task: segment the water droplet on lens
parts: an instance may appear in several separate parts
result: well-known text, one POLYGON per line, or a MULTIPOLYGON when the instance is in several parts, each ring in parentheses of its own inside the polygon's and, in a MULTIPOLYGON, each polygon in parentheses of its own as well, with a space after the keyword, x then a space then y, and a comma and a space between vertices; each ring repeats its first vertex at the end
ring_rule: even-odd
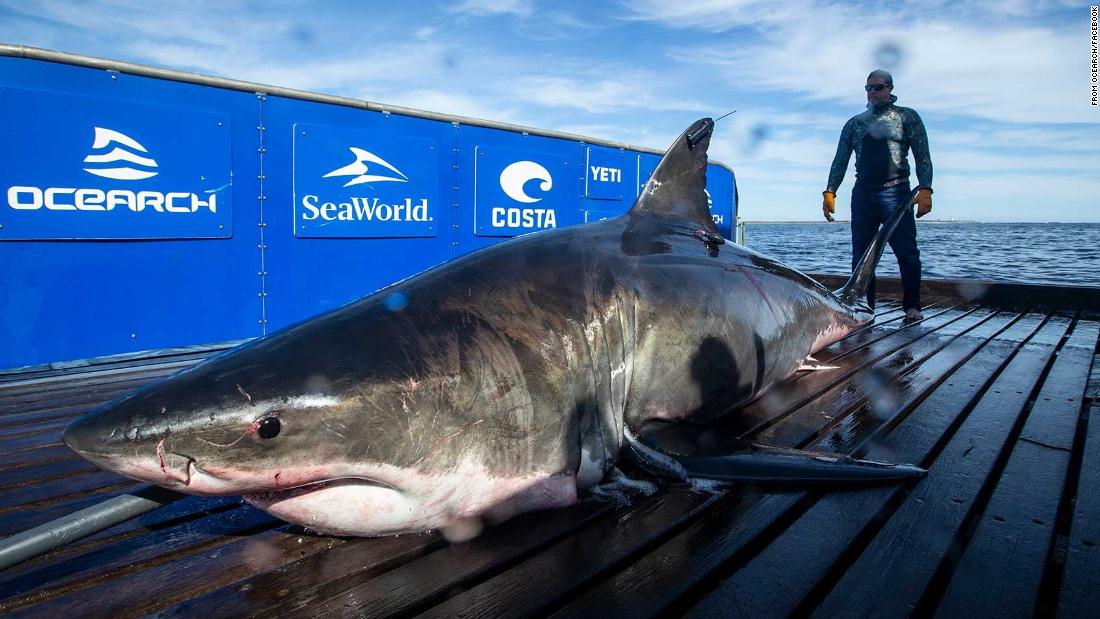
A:
POLYGON ((876 66, 888 69, 895 69, 901 64, 904 54, 903 50, 898 44, 891 41, 887 41, 880 44, 873 53, 873 62, 876 66))
POLYGON ((403 310, 407 304, 407 295, 402 292, 394 292, 386 297, 385 302, 386 308, 395 312, 403 310))
POLYGON ((457 518, 441 529, 443 535, 450 543, 458 543, 467 541, 476 537, 482 532, 484 525, 480 519, 475 517, 469 518, 457 518))

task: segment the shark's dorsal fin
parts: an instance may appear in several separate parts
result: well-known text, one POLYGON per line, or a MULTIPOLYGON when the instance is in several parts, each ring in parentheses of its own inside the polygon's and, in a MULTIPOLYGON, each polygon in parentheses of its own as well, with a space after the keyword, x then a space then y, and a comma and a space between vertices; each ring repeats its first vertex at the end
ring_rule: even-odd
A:
POLYGON ((707 149, 715 123, 709 118, 704 118, 695 122, 682 133, 669 148, 648 180, 630 211, 630 215, 644 214, 666 219, 680 220, 699 229, 717 236, 718 232, 710 213, 706 192, 707 149))

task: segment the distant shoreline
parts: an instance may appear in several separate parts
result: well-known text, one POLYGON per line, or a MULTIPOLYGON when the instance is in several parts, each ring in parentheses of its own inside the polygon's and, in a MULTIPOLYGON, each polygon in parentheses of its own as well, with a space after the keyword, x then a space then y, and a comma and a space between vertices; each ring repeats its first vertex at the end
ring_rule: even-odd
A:
MULTIPOLYGON (((917 220, 917 223, 922 225, 933 224, 939 225, 962 224, 1007 225, 1086 225, 1092 226, 1100 224, 1100 222, 1072 222, 1050 221, 990 221, 964 220, 950 220, 932 219, 930 220, 917 220)), ((739 223, 752 224, 800 224, 827 225, 831 223, 823 220, 744 220, 739 223)), ((834 223, 843 224, 849 224, 850 220, 837 219, 834 223)))
MULTIPOLYGON (((828 225, 831 223, 850 223, 850 220, 837 219, 833 222, 821 220, 744 220, 739 223, 747 224, 815 224, 828 225)), ((934 220, 917 221, 921 224, 963 224, 986 223, 1074 223, 1072 222, 985 222, 970 220, 934 220)))

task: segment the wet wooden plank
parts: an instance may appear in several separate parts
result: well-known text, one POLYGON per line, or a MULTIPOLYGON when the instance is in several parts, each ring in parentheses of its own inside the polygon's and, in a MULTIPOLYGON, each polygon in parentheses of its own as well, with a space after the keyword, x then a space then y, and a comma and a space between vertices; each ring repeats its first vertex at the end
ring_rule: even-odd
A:
MULTIPOLYGON (((987 390, 933 463, 928 476, 917 484, 899 507, 844 572, 816 609, 814 614, 824 617, 863 615, 890 617, 909 615, 919 604, 940 565, 948 556, 969 514, 977 503, 990 475, 1011 445, 1011 433, 1043 371, 1053 356, 1053 347, 1039 342, 1041 333, 1023 346, 1007 367, 987 390), (860 600, 858 608, 852 605, 852 600, 860 600)), ((1044 330, 1059 329, 1063 323, 1051 320, 1044 330)))
POLYGON ((586 529, 565 539, 535 556, 425 612, 425 617, 491 617, 509 615, 540 615, 560 604, 588 582, 602 577, 649 545, 660 541, 681 526, 691 521, 706 507, 721 499, 719 494, 704 495, 682 488, 672 490, 658 501, 652 499, 641 501, 622 517, 602 520, 597 526, 586 529))
MULTIPOLYGON (((451 588, 475 583, 560 539, 574 535, 595 522, 599 516, 613 516, 606 505, 581 504, 550 519, 544 513, 539 524, 529 522, 513 527, 498 527, 485 531, 474 543, 451 545, 371 579, 353 579, 334 596, 330 586, 323 595, 301 600, 289 614, 293 617, 333 616, 352 610, 356 615, 366 617, 387 617, 414 612, 425 605, 441 599, 451 588)), ((668 525, 667 519, 674 514, 691 511, 705 501, 699 497, 672 494, 653 498, 657 506, 668 502, 673 506, 660 512, 654 524, 659 531, 668 525)), ((653 533, 646 527, 640 526, 635 531, 642 540, 653 533)), ((647 523, 646 518, 639 518, 639 525, 647 523)))
MULTIPOLYGON (((806 513, 744 565, 729 565, 699 592, 700 598, 687 614, 693 617, 709 617, 733 614, 744 616, 765 616, 793 611, 839 565, 843 570, 844 556, 861 534, 869 534, 877 519, 909 490, 906 486, 889 485, 860 491, 827 493, 806 513), (760 582, 782 583, 781 587, 759 587, 760 582), (797 564, 792 565, 792 557, 798 557, 797 564)), ((1038 320, 1021 320, 999 335, 917 405, 893 431, 870 445, 865 456, 876 460, 912 462, 928 467, 956 423, 976 401, 977 395, 998 376, 1017 349, 1016 339, 1028 336, 1039 327, 1038 320)))
MULTIPOLYGON (((78 616, 113 617, 145 615, 167 605, 179 603, 214 588, 226 585, 256 573, 275 569, 326 551, 343 543, 342 539, 305 536, 289 525, 281 525, 273 518, 263 513, 253 528, 231 528, 209 536, 195 545, 169 553, 160 554, 142 563, 128 566, 115 573, 103 573, 97 579, 80 581, 69 589, 49 589, 36 596, 16 599, 1 607, 11 616, 39 616, 63 613, 78 616)), ((395 540, 404 546, 416 545, 416 539, 395 540)), ((371 559, 368 552, 359 556, 364 563, 371 559)), ((279 592, 263 592, 265 597, 279 592)))
MULTIPOLYGON (((861 426, 876 422, 874 407, 879 404, 889 405, 891 388, 910 386, 915 378, 924 378, 926 383, 940 379, 962 363, 983 343, 985 338, 1008 325, 1016 316, 1007 313, 987 314, 975 312, 963 320, 950 323, 936 330, 933 336, 924 337, 875 363, 869 370, 827 391, 787 416, 780 422, 749 438, 762 443, 803 447, 820 436, 822 428, 840 427, 854 436, 862 429, 849 427, 853 422, 861 426), (961 335, 979 329, 983 337, 959 339, 961 335)), ((841 445, 831 445, 827 448, 843 450, 841 445)))
POLYGON ((0 473, 0 493, 32 484, 36 485, 56 479, 65 479, 76 474, 93 472, 100 470, 94 464, 77 457, 6 470, 0 473))
POLYGON ((0 480, 7 480, 6 472, 29 466, 37 466, 51 462, 80 458, 63 444, 54 444, 20 452, 8 453, 0 453, 0 480))
POLYGON ((1100 485, 1100 399, 1095 399, 1090 407, 1077 493, 1073 511, 1064 572, 1057 610, 1058 617, 1084 617, 1096 612, 1100 605, 1100 492, 1096 492, 1100 485))
POLYGON ((799 515, 808 505, 801 501, 802 492, 780 493, 776 492, 746 505, 736 504, 739 509, 722 509, 725 503, 717 506, 671 539, 607 579, 587 590, 550 615, 554 617, 575 617, 658 616, 669 613, 674 605, 693 586, 724 563, 755 551, 752 545, 756 539, 766 538, 787 519, 799 515))
POLYGON ((162 611, 161 616, 239 616, 243 614, 268 614, 321 616, 354 612, 359 615, 393 614, 398 609, 409 609, 425 599, 444 594, 448 589, 502 563, 566 536, 610 514, 610 505, 588 502, 566 510, 524 514, 499 526, 488 528, 470 543, 447 544, 439 535, 408 535, 395 538, 353 539, 346 545, 295 565, 294 570, 268 570, 162 611), (419 544, 413 549, 395 553, 395 544, 419 544), (363 560, 374 556, 374 563, 363 560))
POLYGON ((0 438, 0 453, 11 454, 26 451, 33 450, 52 445, 62 445, 63 443, 59 431, 39 433, 7 439, 0 438))
MULTIPOLYGON (((732 516, 725 513, 708 513, 704 520, 715 530, 715 538, 705 554, 705 559, 699 557, 698 551, 688 552, 684 545, 702 532, 693 527, 606 581, 600 584, 558 612, 562 616, 588 616, 616 612, 615 604, 624 599, 635 599, 642 615, 653 615, 676 608, 691 589, 706 581, 713 572, 755 546, 766 544, 771 535, 760 538, 755 537, 765 532, 783 530, 787 520, 794 519, 812 504, 816 496, 809 493, 795 493, 791 495, 770 495, 754 508, 755 526, 739 531, 713 523, 730 521, 732 516)), ((955 336, 985 324, 991 336, 1006 326, 1016 317, 1011 315, 998 316, 977 317, 978 323, 958 325, 955 336)), ((951 353, 965 355, 967 350, 978 347, 985 341, 977 337, 974 342, 958 342, 959 350, 951 353)), ((822 437, 819 444, 828 444, 840 430, 834 428, 822 437)), ((960 362, 954 357, 954 362, 943 368, 942 372, 948 372, 960 362)), ((912 398, 920 397, 922 391, 918 388, 909 393, 912 398)))
POLYGON ((823 363, 839 366, 834 370, 821 370, 799 374, 795 378, 775 386, 772 391, 742 409, 721 424, 721 430, 747 438, 756 437, 803 407, 820 407, 828 398, 829 389, 840 393, 858 372, 906 349, 928 335, 957 322, 970 326, 989 316, 990 312, 978 313, 979 307, 965 310, 950 310, 927 320, 919 325, 904 325, 878 337, 869 334, 861 345, 830 358, 823 355, 823 363))
MULTIPOLYGON (((801 493, 790 498, 785 502, 775 500, 761 519, 767 522, 757 530, 750 530, 751 536, 739 538, 732 535, 716 548, 724 549, 708 553, 706 561, 698 562, 675 555, 684 551, 671 543, 667 547, 652 553, 623 572, 597 586, 573 604, 561 610, 561 616, 581 616, 594 611, 596 615, 617 610, 608 606, 605 600, 626 598, 628 594, 637 599, 637 605, 632 612, 648 616, 680 604, 683 597, 689 595, 692 589, 704 583, 722 566, 738 562, 746 548, 758 550, 811 506, 817 496, 811 493, 801 493), (772 531, 765 537, 755 538, 762 531, 772 531), (638 585, 639 578, 643 586, 638 585)), ((835 427, 815 443, 817 447, 831 443, 841 430, 835 427)), ((922 397, 922 391, 917 389, 910 392, 908 397, 917 398, 922 397)), ((729 518, 723 514, 707 516, 710 521, 729 518)), ((1002 317, 1001 328, 1014 317, 1002 317)), ((960 330, 970 329, 965 325, 961 325, 960 330)), ((989 324, 990 329, 996 329, 996 325, 989 324)))
POLYGON ((20 439, 33 437, 41 435, 48 435, 55 440, 59 440, 62 432, 69 424, 70 420, 64 418, 59 420, 55 419, 41 422, 22 425, 0 431, 0 436, 5 441, 16 441, 20 439))
POLYGON ((130 546, 140 547, 149 545, 149 539, 142 537, 174 527, 182 527, 223 512, 240 508, 241 504, 239 497, 203 497, 191 496, 180 500, 35 558, 0 572, 0 600, 25 594, 36 588, 54 585, 58 572, 49 572, 64 565, 66 576, 74 573, 81 562, 88 564, 84 558, 93 551, 115 545, 113 552, 122 553, 131 551, 130 546))
POLYGON ((943 617, 958 616, 984 597, 996 601, 997 612, 1012 616, 1028 615, 1036 611, 1040 585, 1053 539, 1055 523, 1065 484, 1076 430, 1097 334, 1096 326, 1085 323, 1077 325, 1046 378, 993 494, 938 606, 937 615, 943 617))
POLYGON ((84 383, 73 389, 68 389, 62 394, 36 393, 27 395, 21 398, 0 398, 0 418, 4 415, 79 406, 90 408, 125 394, 163 376, 162 375, 146 376, 104 385, 97 385, 93 383, 84 383))
POLYGON ((106 580, 116 580, 128 574, 136 574, 139 578, 142 569, 163 561, 165 557, 188 555, 214 540, 282 526, 280 521, 257 509, 238 506, 231 509, 219 511, 205 518, 189 521, 179 525, 147 531, 139 537, 126 539, 128 543, 117 543, 97 546, 85 544, 83 553, 64 553, 67 557, 61 561, 49 558, 15 570, 7 570, 0 577, 0 590, 7 599, 0 601, 0 612, 46 601, 63 594, 71 594, 106 580))
POLYGON ((88 410, 86 406, 81 405, 73 407, 64 407, 59 409, 45 410, 37 410, 24 413, 12 414, 0 416, 0 432, 4 432, 11 428, 30 423, 35 423, 63 419, 74 419, 88 410))
POLYGON ((930 329, 936 323, 944 323, 945 313, 947 319, 957 318, 970 311, 977 310, 979 306, 969 306, 959 303, 951 303, 941 307, 931 306, 925 309, 925 320, 915 323, 904 323, 905 314, 899 308, 895 311, 876 315, 875 322, 859 329, 838 342, 815 354, 815 358, 826 360, 836 359, 891 335, 908 330, 915 331, 919 328, 930 329))
POLYGON ((120 484, 131 485, 135 483, 116 474, 97 470, 96 471, 78 474, 58 480, 13 487, 0 492, 0 516, 10 512, 36 508, 46 504, 63 501, 74 495, 99 491, 115 487, 120 484))

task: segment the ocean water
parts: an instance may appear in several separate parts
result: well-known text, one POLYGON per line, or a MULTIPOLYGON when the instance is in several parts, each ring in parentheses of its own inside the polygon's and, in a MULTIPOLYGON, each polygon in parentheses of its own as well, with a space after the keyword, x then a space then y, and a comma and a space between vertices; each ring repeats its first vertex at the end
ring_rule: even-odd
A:
MULTIPOLYGON (((918 223, 917 233, 924 278, 961 279, 967 278, 1002 281, 1100 287, 1100 224, 1037 223, 918 223)), ((850 227, 846 221, 831 223, 746 223, 745 243, 751 248, 808 273, 849 274, 851 265, 850 227)), ((878 275, 899 276, 897 261, 888 247, 877 270, 878 275)))

